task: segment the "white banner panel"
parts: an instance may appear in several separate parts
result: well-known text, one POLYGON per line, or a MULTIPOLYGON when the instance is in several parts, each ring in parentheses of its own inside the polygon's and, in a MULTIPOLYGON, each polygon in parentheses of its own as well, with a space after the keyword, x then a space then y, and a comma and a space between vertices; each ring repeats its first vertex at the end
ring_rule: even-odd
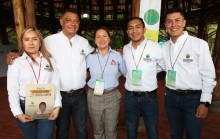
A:
POLYGON ((160 21, 160 16, 161 4, 161 0, 140 0, 140 10, 139 17, 140 17, 144 20, 146 29, 147 29, 145 36, 147 37, 147 39, 157 42, 158 42, 159 29, 160 21))

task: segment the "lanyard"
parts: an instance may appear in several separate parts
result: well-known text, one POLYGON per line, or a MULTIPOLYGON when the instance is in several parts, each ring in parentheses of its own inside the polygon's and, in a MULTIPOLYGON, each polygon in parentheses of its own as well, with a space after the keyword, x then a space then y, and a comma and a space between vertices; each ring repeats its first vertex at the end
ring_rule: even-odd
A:
POLYGON ((103 79, 104 70, 105 70, 107 63, 110 55, 110 51, 106 62, 106 63, 103 70, 102 69, 101 63, 98 55, 98 51, 97 54, 99 62, 100 67, 102 72, 101 79, 103 79))
POLYGON ((138 70, 138 67, 139 65, 144 52, 147 42, 146 42, 141 55, 139 60, 138 65, 136 64, 134 56, 132 49, 131 47, 131 51, 134 63, 136 67, 136 70, 138 70))
POLYGON ((37 79, 36 74, 34 70, 32 65, 26 57, 26 59, 30 65, 34 74, 35 78, 37 82, 37 85, 40 77, 41 66, 42 60, 42 56, 41 58, 40 64, 38 77, 37 79))
POLYGON ((174 65, 175 65, 178 58, 182 50, 185 45, 185 43, 187 39, 186 37, 186 40, 185 40, 181 49, 176 59, 175 60, 173 65, 172 66, 171 55, 170 56, 171 51, 170 53, 171 42, 170 41, 169 49, 170 63, 171 63, 172 71, 174 69, 174 65))

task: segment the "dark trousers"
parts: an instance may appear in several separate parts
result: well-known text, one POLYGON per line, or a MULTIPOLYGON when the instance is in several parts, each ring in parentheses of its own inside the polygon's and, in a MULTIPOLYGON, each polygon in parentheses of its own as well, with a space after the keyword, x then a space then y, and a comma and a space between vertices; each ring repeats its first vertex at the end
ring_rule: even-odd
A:
POLYGON ((158 104, 158 100, 156 90, 154 94, 143 96, 135 96, 127 90, 126 90, 125 94, 124 103, 125 109, 125 113, 127 128, 127 135, 128 139, 137 139, 137 130, 138 128, 140 115, 142 114, 144 121, 148 134, 148 138, 151 139, 158 139, 158 109, 159 111, 158 104))
POLYGON ((84 88, 82 89, 81 89, 73 96, 71 96, 71 97, 66 94, 62 94, 61 92, 62 98, 62 107, 58 116, 56 124, 57 124, 57 128, 56 137, 59 139, 68 139, 69 130, 70 126, 70 117, 72 118, 74 126, 76 131, 76 135, 77 139, 86 139, 88 138, 87 125, 87 104, 86 89, 84 88))
POLYGON ((167 90, 165 96, 165 107, 167 114, 168 119, 171 130, 171 138, 174 139, 181 139, 183 138, 184 130, 185 128, 187 139, 200 139, 201 137, 201 131, 202 123, 202 119, 200 119, 196 118, 196 114, 197 108, 200 103, 200 99, 201 93, 192 94, 186 95, 178 95, 173 93, 172 90, 168 89, 167 90))

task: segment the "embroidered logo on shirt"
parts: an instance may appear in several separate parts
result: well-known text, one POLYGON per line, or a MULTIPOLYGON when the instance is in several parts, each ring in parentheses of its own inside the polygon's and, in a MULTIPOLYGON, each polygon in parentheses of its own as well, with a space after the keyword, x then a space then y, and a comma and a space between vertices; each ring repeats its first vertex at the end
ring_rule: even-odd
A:
POLYGON ((83 48, 80 53, 81 54, 85 55, 85 52, 83 48))
POLYGON ((183 63, 184 62, 188 63, 193 62, 193 59, 190 59, 190 54, 186 54, 186 58, 183 59, 183 63))
POLYGON ((111 65, 116 65, 116 63, 113 59, 111 62, 111 65))
POLYGON ((150 58, 150 55, 148 54, 147 53, 146 58, 150 58))
POLYGON ((186 58, 190 58, 190 55, 188 54, 187 53, 186 58))
POLYGON ((153 60, 150 58, 150 54, 147 54, 145 59, 144 57, 143 59, 144 61, 149 63, 150 62, 153 60))
POLYGON ((44 71, 45 70, 49 72, 51 72, 51 69, 49 64, 48 64, 44 67, 44 71))

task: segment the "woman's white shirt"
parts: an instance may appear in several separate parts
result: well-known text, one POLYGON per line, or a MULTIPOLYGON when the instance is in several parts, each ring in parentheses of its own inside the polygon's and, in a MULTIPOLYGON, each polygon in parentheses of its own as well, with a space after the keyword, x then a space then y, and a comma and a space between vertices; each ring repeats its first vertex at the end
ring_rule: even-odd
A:
POLYGON ((11 110, 14 116, 18 115, 23 113, 20 106, 20 97, 25 97, 26 89, 26 84, 37 84, 37 80, 36 79, 33 71, 29 63, 29 61, 32 65, 35 72, 37 79, 39 75, 39 72, 40 74, 38 84, 54 84, 55 88, 55 96, 54 107, 61 106, 62 106, 61 99, 62 99, 60 93, 60 86, 58 70, 54 61, 50 58, 52 64, 54 69, 54 71, 50 71, 50 66, 48 69, 49 62, 45 59, 41 53, 39 57, 35 59, 38 64, 34 63, 28 55, 24 52, 22 56, 14 60, 13 61, 12 65, 8 65, 7 82, 7 87, 9 98, 9 102, 11 110), (40 72, 39 71, 40 63, 41 63, 41 68, 40 72), (42 58, 42 62, 41 62, 41 58, 42 58))

